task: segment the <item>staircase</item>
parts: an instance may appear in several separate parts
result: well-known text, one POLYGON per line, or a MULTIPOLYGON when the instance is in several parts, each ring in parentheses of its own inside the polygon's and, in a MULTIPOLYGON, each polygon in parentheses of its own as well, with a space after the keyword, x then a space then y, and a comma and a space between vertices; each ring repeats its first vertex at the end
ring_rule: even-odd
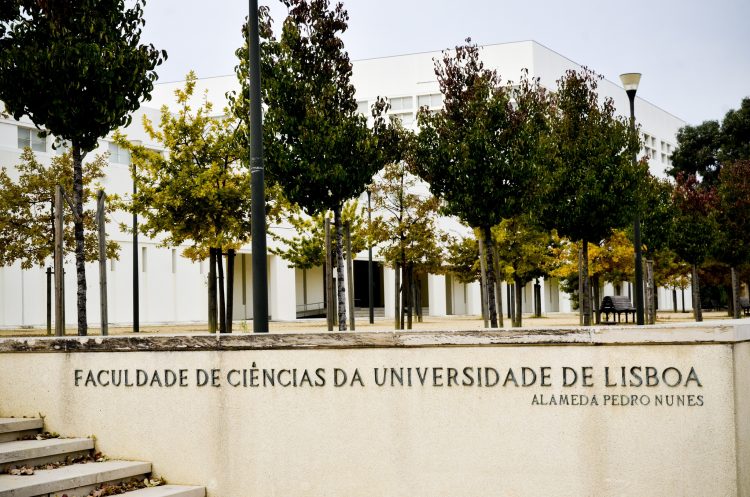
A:
MULTIPOLYGON (((369 307, 355 307, 355 318, 369 318, 369 307)), ((373 312, 375 318, 381 318, 385 316, 384 309, 383 307, 374 307, 374 314, 373 312)))
MULTIPOLYGON (((148 478, 151 472, 151 463, 117 460, 105 460, 101 462, 74 462, 82 460, 92 460, 94 441, 88 438, 49 438, 37 437, 43 427, 43 419, 17 418, 0 418, 0 497, 84 497, 92 495, 112 495, 102 488, 106 485, 115 485, 148 478), (12 468, 35 468, 32 474, 9 474, 12 468), (38 469, 43 465, 59 466, 52 469, 38 469)), ((162 485, 132 490, 119 494, 125 497, 205 497, 205 489, 201 487, 162 485)))

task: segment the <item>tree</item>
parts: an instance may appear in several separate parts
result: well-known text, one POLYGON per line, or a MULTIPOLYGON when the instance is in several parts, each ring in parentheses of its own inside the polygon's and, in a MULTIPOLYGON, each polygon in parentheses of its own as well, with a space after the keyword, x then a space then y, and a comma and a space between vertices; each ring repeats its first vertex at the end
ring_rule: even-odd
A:
MULTIPOLYGON (((331 261, 326 262, 327 249, 326 244, 326 220, 330 218, 330 211, 322 212, 309 216, 302 211, 299 206, 291 204, 278 194, 280 201, 278 221, 287 224, 291 227, 291 236, 283 236, 284 228, 268 232, 273 239, 280 242, 280 246, 269 248, 270 252, 281 257, 289 262, 289 266, 303 271, 303 285, 307 284, 306 271, 316 267, 324 266, 325 270, 324 274, 326 289, 329 281, 333 284, 333 277, 331 269, 331 261)), ((356 254, 367 248, 367 244, 371 237, 364 219, 363 213, 356 199, 343 204, 341 217, 344 226, 349 226, 350 241, 352 254, 356 254)), ((326 314, 331 330, 335 322, 335 314, 326 314)), ((353 293, 354 289, 349 287, 348 291, 353 293)), ((335 246, 336 240, 331 244, 335 246)))
MULTIPOLYGON (((0 170, 0 218, 0 266, 8 266, 19 260, 23 269, 29 269, 36 265, 41 267, 53 256, 55 243, 54 210, 55 189, 58 184, 70 192, 73 181, 73 163, 69 153, 53 157, 49 166, 41 164, 30 149, 26 147, 21 156, 21 161, 16 167, 19 176, 17 181, 13 181, 4 168, 0 170)), ((103 170, 107 162, 105 155, 100 155, 83 165, 83 198, 86 203, 94 198, 95 182, 103 178, 103 170)), ((88 209, 83 212, 84 235, 86 242, 85 261, 90 262, 98 261, 97 229, 94 210, 88 209)), ((74 250, 75 244, 72 227, 74 215, 66 208, 63 218, 64 228, 64 251, 71 254, 74 250)), ((110 239, 107 243, 107 257, 117 259, 119 245, 110 239)), ((111 204, 107 204, 107 212, 112 212, 111 204)))
MULTIPOLYGON (((599 320, 598 306, 600 301, 599 291, 604 282, 610 282, 617 288, 623 282, 631 279, 634 272, 633 246, 624 230, 612 230, 608 237, 604 239, 598 244, 589 245, 587 252, 588 256, 587 265, 593 291, 589 290, 589 294, 593 293, 595 305, 592 310, 596 312, 597 324, 599 320)), ((578 295, 579 271, 580 264, 579 255, 582 249, 583 242, 571 242, 567 240, 563 240, 553 246, 553 251, 556 255, 556 261, 552 266, 551 275, 559 278, 565 282, 563 286, 565 291, 572 294, 572 299, 576 305, 582 303, 582 295, 578 295)))
POLYGON ((720 143, 721 147, 719 156, 723 164, 725 164, 741 160, 750 160, 750 97, 746 97, 742 101, 739 109, 733 109, 728 111, 722 121, 720 143))
POLYGON ((750 262, 750 160, 738 160, 724 166, 721 170, 717 190, 717 208, 715 212, 719 240, 715 245, 714 253, 717 258, 730 266, 732 275, 733 314, 735 318, 740 318, 739 299, 739 279, 737 274, 738 266, 750 262))
POLYGON ((27 115, 38 128, 70 142, 73 165, 73 203, 78 219, 74 221, 77 285, 78 334, 87 335, 85 262, 86 258, 83 216, 83 158, 98 146, 98 140, 117 128, 128 125, 131 112, 139 108, 141 100, 149 98, 156 76, 154 68, 166 58, 166 52, 156 50, 153 46, 140 44, 145 0, 134 0, 127 9, 124 0, 82 0, 74 2, 55 0, 40 2, 32 0, 18 0, 4 5, 0 36, 0 98, 16 120, 27 115))
POLYGON ((717 120, 705 121, 701 124, 696 126, 685 126, 678 131, 677 138, 678 144, 672 155, 672 167, 666 172, 676 178, 680 173, 686 176, 693 175, 699 178, 699 181, 709 187, 718 185, 721 168, 727 163, 742 159, 750 160, 750 96, 742 100, 740 108, 729 110, 720 124, 717 120))
POLYGON ((679 288, 682 292, 682 304, 683 312, 685 312, 684 297, 684 290, 689 286, 691 269, 690 265, 680 259, 674 251, 668 248, 658 250, 654 254, 655 261, 654 270, 656 286, 672 287, 673 310, 676 312, 678 308, 677 297, 677 289, 679 288))
POLYGON ((515 288, 515 309, 513 327, 522 327, 522 292, 525 284, 537 278, 546 276, 553 267, 555 260, 552 249, 555 242, 556 234, 539 229, 528 217, 516 217, 509 219, 505 219, 492 229, 498 254, 498 261, 503 279, 514 282, 515 288))
POLYGON ((677 182, 673 195, 673 205, 675 216, 670 239, 670 245, 677 255, 692 266, 692 277, 693 313, 696 321, 702 321, 700 290, 698 267, 706 258, 710 254, 717 235, 717 226, 712 212, 716 203, 716 194, 714 189, 702 187, 694 175, 685 176, 681 174, 677 176, 677 182))
POLYGON ((477 239, 469 236, 460 238, 449 237, 446 246, 446 252, 444 270, 452 275, 461 283, 467 284, 475 281, 479 281, 480 277, 479 252, 477 239))
MULTIPOLYGON (((280 185, 289 201, 298 205, 310 216, 330 210, 334 213, 337 271, 344 275, 342 207, 345 201, 359 195, 374 175, 387 161, 381 149, 380 136, 385 127, 385 122, 380 113, 385 110, 382 103, 376 107, 373 130, 368 128, 366 117, 358 114, 354 88, 351 82, 352 66, 340 36, 347 28, 348 15, 342 4, 338 3, 331 9, 328 0, 281 0, 290 12, 283 25, 280 37, 276 39, 270 29, 270 18, 265 10, 261 12, 262 25, 261 70, 263 77, 263 100, 267 107, 264 119, 264 153, 267 177, 270 182, 280 185)), ((339 330, 346 330, 345 278, 338 278, 338 300, 339 330)), ((241 61, 237 71, 243 86, 247 82, 246 47, 237 51, 241 61)), ((245 102, 249 93, 245 86, 240 103, 245 102)))
MULTIPOLYGON (((161 246, 177 246, 188 243, 183 255, 193 260, 205 259, 208 254, 212 260, 218 260, 219 280, 223 280, 223 266, 220 255, 236 248, 249 241, 251 228, 250 209, 250 175, 239 161, 245 150, 237 136, 239 132, 236 121, 225 108, 223 118, 216 118, 211 103, 206 100, 194 111, 189 104, 195 89, 195 76, 192 72, 187 75, 185 87, 176 91, 177 113, 172 113, 165 105, 162 110, 158 128, 144 116, 144 128, 149 137, 167 149, 165 153, 128 142, 124 135, 116 135, 119 145, 130 149, 133 171, 138 188, 128 208, 140 216, 139 231, 151 237, 161 236, 161 246)), ((209 309, 216 302, 215 287, 209 280, 209 309)), ((227 281, 227 289, 233 288, 233 272, 229 271, 227 281)), ((232 322, 221 307, 220 321, 232 322)), ((226 327, 222 325, 222 331, 229 331, 226 327)))
POLYGON ((679 174, 699 176, 705 184, 712 185, 716 183, 721 165, 718 157, 721 140, 720 135, 721 128, 718 121, 711 120, 696 126, 687 126, 680 128, 676 136, 678 144, 672 155, 672 167, 666 172, 676 178, 679 174))
POLYGON ((413 308, 417 310, 417 315, 421 320, 420 289, 420 278, 441 269, 443 254, 441 235, 436 222, 440 202, 432 195, 420 193, 424 186, 418 184, 418 178, 410 174, 404 161, 389 163, 376 178, 371 189, 373 206, 376 211, 380 213, 373 221, 372 232, 373 241, 379 246, 379 253, 397 272, 401 271, 400 286, 396 284, 396 293, 402 295, 401 313, 396 309, 397 324, 395 329, 411 329, 413 308), (405 325, 404 314, 407 320, 405 325))
POLYGON ((503 85, 497 72, 484 68, 479 56, 479 48, 468 39, 466 45, 457 47, 454 52, 445 51, 441 60, 435 62, 435 73, 443 96, 444 108, 436 113, 421 108, 418 115, 420 129, 413 161, 414 170, 430 185, 430 190, 443 201, 446 213, 456 216, 471 227, 479 229, 486 247, 487 286, 486 291, 491 327, 498 325, 495 301, 495 276, 491 229, 504 218, 510 218, 532 210, 544 181, 541 167, 547 123, 548 98, 537 79, 530 80, 524 72, 515 88, 510 83, 503 85))
POLYGON ((582 267, 583 293, 581 302, 585 326, 590 324, 590 310, 588 266, 588 242, 598 244, 615 228, 622 228, 632 222, 638 206, 635 193, 640 189, 648 167, 642 162, 633 163, 632 158, 639 148, 637 134, 631 130, 628 119, 614 116, 614 103, 610 97, 600 102, 597 92, 598 81, 602 78, 587 69, 578 72, 570 70, 558 81, 557 91, 554 96, 554 111, 552 120, 553 154, 551 177, 541 217, 546 228, 556 228, 561 236, 582 241, 582 267))

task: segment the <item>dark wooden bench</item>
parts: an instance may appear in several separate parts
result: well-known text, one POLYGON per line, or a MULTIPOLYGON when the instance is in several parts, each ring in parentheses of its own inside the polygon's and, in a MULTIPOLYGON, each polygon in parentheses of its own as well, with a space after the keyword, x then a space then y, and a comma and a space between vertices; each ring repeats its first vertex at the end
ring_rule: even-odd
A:
POLYGON ((746 316, 750 316, 750 298, 745 297, 741 297, 740 299, 739 297, 739 304, 740 308, 744 314, 746 316))
POLYGON ((635 317, 636 309, 635 309, 627 296, 605 296, 602 300, 600 312, 605 314, 605 322, 609 322, 609 315, 617 316, 617 323, 621 322, 621 315, 625 313, 626 323, 628 323, 628 315, 633 314, 633 322, 635 322, 635 317))
POLYGON ((709 311, 718 311, 725 310, 727 307, 721 305, 719 301, 714 299, 708 298, 704 300, 702 298, 702 310, 709 311))

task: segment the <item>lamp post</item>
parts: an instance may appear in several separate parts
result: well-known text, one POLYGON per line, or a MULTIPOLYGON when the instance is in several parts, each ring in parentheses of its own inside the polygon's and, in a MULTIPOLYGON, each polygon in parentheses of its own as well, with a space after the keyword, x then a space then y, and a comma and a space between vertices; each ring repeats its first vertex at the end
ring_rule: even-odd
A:
MULTIPOLYGON (((369 323, 374 324, 374 288, 372 258, 372 243, 368 239, 368 292, 369 314, 369 323)), ((371 191, 369 186, 366 191, 367 192, 368 212, 368 231, 371 231, 371 191)))
MULTIPOLYGON (((636 212, 634 224, 635 271, 635 290, 636 312, 636 319, 637 325, 644 325, 643 275, 642 258, 642 251, 640 225, 640 213, 636 212)), ((625 73, 620 75, 621 82, 629 98, 630 106, 630 126, 633 131, 635 128, 635 124, 634 103, 637 90, 641 77, 641 73, 625 73)), ((633 155, 633 163, 637 160, 635 152, 633 155)))
POLYGON ((253 333, 268 333, 268 303, 267 294, 268 290, 266 252, 266 226, 264 180, 263 152, 262 147, 262 124, 258 13, 258 0, 249 0, 248 33, 248 49, 249 97, 250 101, 249 118, 251 186, 251 217, 252 221, 251 234, 253 281, 253 333))
MULTIPOLYGON (((139 330, 139 279, 138 268, 139 264, 138 243, 138 217, 134 209, 132 219, 132 229, 133 235, 132 239, 133 251, 132 282, 133 306, 133 332, 138 334, 139 330)), ((133 162, 132 166, 133 188, 133 201, 137 193, 136 174, 135 164, 133 162)))

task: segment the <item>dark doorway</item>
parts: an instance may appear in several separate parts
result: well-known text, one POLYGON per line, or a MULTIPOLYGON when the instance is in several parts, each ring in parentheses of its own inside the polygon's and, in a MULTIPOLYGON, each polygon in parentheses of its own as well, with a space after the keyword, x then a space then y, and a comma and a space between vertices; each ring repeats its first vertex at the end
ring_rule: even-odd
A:
MULTIPOLYGON (((360 307, 365 308, 369 307, 368 278, 368 261, 353 260, 354 274, 354 295, 355 307, 360 307)), ((384 307, 383 284, 383 269, 381 263, 373 261, 373 293, 374 307, 384 307)))

